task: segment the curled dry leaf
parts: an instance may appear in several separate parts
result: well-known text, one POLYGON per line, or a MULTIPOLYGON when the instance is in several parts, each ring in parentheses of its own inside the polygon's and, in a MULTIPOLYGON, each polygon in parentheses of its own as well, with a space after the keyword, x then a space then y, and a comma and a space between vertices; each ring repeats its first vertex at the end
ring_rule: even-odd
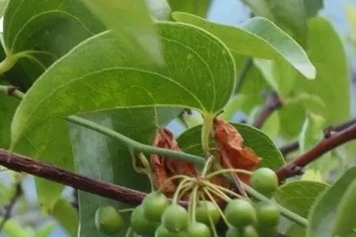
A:
MULTIPOLYGON (((255 170, 258 166, 260 164, 261 158, 256 155, 254 151, 250 148, 243 146, 243 138, 236 128, 228 122, 221 119, 215 118, 213 124, 212 134, 218 146, 220 163, 224 168, 229 169, 233 168, 236 169, 241 169, 251 171, 255 170)), ((238 174, 239 179, 244 182, 248 184, 249 176, 242 174, 238 174)))
MULTIPOLYGON (((170 178, 175 175, 185 175, 191 177, 197 176, 197 172, 193 163, 178 160, 174 159, 169 159, 169 157, 163 157, 159 155, 155 154, 151 154, 150 158, 152 166, 153 174, 154 184, 156 188, 160 188, 164 184, 163 192, 170 197, 173 195, 176 190, 180 180, 176 179, 170 182, 166 183, 166 180, 170 178)), ((159 130, 154 140, 154 146, 158 147, 177 151, 181 151, 172 133, 167 129, 159 130)))

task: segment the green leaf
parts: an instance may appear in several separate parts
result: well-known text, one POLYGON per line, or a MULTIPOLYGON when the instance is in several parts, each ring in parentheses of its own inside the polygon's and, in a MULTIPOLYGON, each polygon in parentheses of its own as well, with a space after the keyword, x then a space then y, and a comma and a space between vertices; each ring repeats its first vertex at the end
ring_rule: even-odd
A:
MULTIPOLYGON (((53 121, 50 123, 45 124, 34 131, 24 135, 17 146, 15 147, 14 152, 31 157, 39 161, 49 162, 54 165, 71 170, 73 170, 73 162, 70 143, 68 136, 67 125, 65 121, 53 121)), ((13 116, 20 101, 3 93, 0 93, 0 114, 1 118, 0 123, 0 147, 7 149, 10 147, 10 127, 13 116)), ((63 189, 63 185, 36 177, 35 179, 39 205, 43 213, 50 213, 53 206, 59 197, 63 189)))
POLYGON ((6 8, 8 4, 8 2, 11 0, 0 0, 0 16, 2 17, 4 14, 6 8))
POLYGON ((281 98, 286 98, 289 93, 292 89, 294 84, 297 73, 289 64, 284 61, 280 60, 271 60, 259 59, 255 59, 255 65, 259 68, 265 79, 274 90, 277 91, 281 98))
MULTIPOLYGON (((21 226, 15 219, 8 219, 3 228, 3 231, 7 237, 27 237, 33 233, 34 232, 30 229, 26 229, 21 226)), ((2 218, 0 218, 0 221, 2 221, 2 218)))
POLYGON ((306 93, 311 95, 315 95, 321 98, 327 106, 311 111, 320 115, 326 119, 325 126, 339 123, 349 118, 350 116, 350 91, 349 84, 350 80, 349 75, 349 71, 345 51, 341 39, 329 21, 321 17, 310 20, 309 25, 308 48, 308 55, 315 66, 318 72, 316 80, 306 82, 305 80, 296 80, 296 84, 294 90, 295 94, 302 93, 306 93), (324 40, 320 41, 320 35, 323 35, 324 40), (342 101, 342 106, 340 106, 340 101, 342 101))
MULTIPOLYGON (((263 159, 260 166, 265 166, 275 170, 285 163, 282 155, 267 135, 260 131, 248 125, 236 123, 231 123, 238 131, 244 139, 244 145, 253 149, 256 154, 263 159)), ((199 155, 203 155, 204 153, 202 149, 201 138, 201 126, 197 126, 186 131, 178 137, 177 141, 180 147, 183 151, 187 153, 199 155)), ((209 147, 214 147, 214 143, 212 139, 209 147)))
POLYGON ((235 54, 240 54, 267 59, 277 59, 286 61, 307 78, 312 79, 315 77, 316 72, 314 66, 312 65, 302 47, 295 42, 290 36, 279 28, 269 20, 259 17, 252 18, 239 27, 233 27, 211 22, 199 17, 190 14, 179 12, 174 12, 173 17, 176 21, 192 24, 200 27, 219 37, 230 49, 235 54))
POLYGON ((77 236, 78 228, 78 216, 77 211, 67 200, 63 199, 58 199, 58 200, 54 206, 53 210, 52 215, 64 228, 70 236, 74 237, 77 236))
POLYGON ((208 11, 212 3, 212 0, 198 0, 200 1, 192 0, 167 0, 169 4, 171 7, 172 12, 177 11, 190 13, 201 17, 206 18, 207 16, 208 11))
MULTIPOLYGON (((138 190, 145 191, 150 191, 148 179, 146 176, 136 173, 132 166, 132 161, 128 148, 113 139, 90 130, 72 124, 70 127, 72 144, 75 155, 76 165, 78 173, 89 177, 113 183, 138 190)), ((137 141, 152 145, 156 132, 157 126, 163 127, 179 114, 182 110, 162 108, 155 109, 134 108, 132 109, 122 109, 103 112, 90 113, 84 116, 84 117, 121 133, 137 141)), ((106 237, 97 230, 93 224, 93 218, 97 208, 101 205, 112 205, 118 208, 127 208, 131 206, 84 192, 79 192, 80 220, 79 234, 78 237, 85 237, 89 236, 106 237)), ((124 236, 128 227, 130 213, 123 213, 125 226, 116 237, 124 236)))
POLYGON ((161 50, 161 44, 157 29, 151 18, 147 7, 144 0, 137 0, 133 1, 129 0, 120 1, 114 0, 96 1, 98 0, 81 0, 85 5, 101 19, 108 28, 112 29, 120 40, 121 44, 124 44, 126 48, 130 50, 143 60, 150 62, 152 59, 160 65, 165 64, 161 50))
POLYGON ((274 196, 274 198, 280 205, 301 216, 306 218, 311 207, 320 194, 329 186, 321 182, 309 181, 294 181, 280 186, 274 196))
POLYGON ((53 231, 56 227, 56 223, 52 221, 51 221, 49 222, 48 222, 39 228, 33 236, 34 237, 49 237, 52 233, 53 231))
POLYGON ((311 209, 308 218, 310 224, 309 224, 306 237, 324 237, 343 236, 347 234, 351 234, 356 226, 352 213, 356 208, 356 203, 354 198, 356 193, 356 183, 355 179, 356 171, 356 167, 350 169, 329 188, 322 193, 311 209))
POLYGON ((267 118, 261 129, 269 138, 273 139, 277 136, 279 135, 280 125, 280 121, 279 114, 276 112, 274 112, 267 118))
POLYGON ((11 0, 6 10, 4 17, 4 44, 8 57, 12 58, 21 54, 22 56, 12 69, 5 73, 6 80, 11 82, 12 85, 18 86, 24 91, 28 89, 32 84, 43 72, 48 67, 55 61, 66 53, 76 45, 85 39, 105 30, 103 24, 83 5, 79 1, 63 0, 53 0, 49 1, 43 0, 11 0))
POLYGON ((351 39, 355 42, 356 42, 356 8, 354 4, 346 4, 345 9, 346 15, 350 28, 351 35, 351 39))
POLYGON ((150 67, 143 63, 133 52, 121 45, 115 36, 109 32, 98 35, 84 42, 56 63, 40 77, 27 93, 19 106, 12 123, 12 144, 15 145, 24 133, 39 125, 57 118, 92 111, 120 108, 154 106, 162 106, 191 107, 201 111, 212 113, 218 113, 229 100, 234 90, 236 77, 235 72, 234 61, 228 49, 216 38, 210 34, 196 27, 180 23, 158 23, 159 29, 164 43, 163 47, 168 68, 160 68, 150 67))
POLYGON ((293 224, 290 228, 289 227, 286 233, 287 236, 292 237, 305 237, 306 233, 306 229, 297 224, 293 224))

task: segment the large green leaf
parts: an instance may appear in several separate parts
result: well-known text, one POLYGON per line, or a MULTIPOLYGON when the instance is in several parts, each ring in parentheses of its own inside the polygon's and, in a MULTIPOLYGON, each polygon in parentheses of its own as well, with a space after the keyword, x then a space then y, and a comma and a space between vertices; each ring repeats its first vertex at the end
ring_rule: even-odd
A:
POLYGON ((260 58, 285 60, 307 78, 314 79, 316 72, 314 66, 312 65, 302 47, 295 42, 290 36, 275 25, 275 24, 268 20, 260 17, 253 18, 244 23, 239 27, 233 27, 211 22, 199 17, 186 13, 176 12, 172 14, 175 20, 199 26, 217 36, 227 45, 234 54, 242 54, 260 58))
POLYGON ((163 43, 163 50, 168 67, 162 68, 153 67, 142 63, 140 58, 120 43, 114 35, 108 32, 93 37, 80 45, 56 63, 39 78, 23 99, 14 117, 12 124, 12 141, 14 146, 25 132, 47 121, 49 123, 52 119, 59 118, 69 115, 121 107, 120 108, 170 105, 180 107, 192 107, 198 110, 213 113, 219 112, 228 101, 234 90, 236 77, 234 61, 228 49, 216 38, 207 32, 196 27, 180 23, 167 23, 158 24, 163 43))
POLYGON ((168 2, 171 7, 172 12, 176 11, 185 12, 200 16, 201 17, 207 17, 207 14, 209 9, 212 2, 212 0, 198 0, 200 1, 192 0, 168 0, 168 2))
POLYGON ((311 181, 294 181, 281 186, 280 186, 274 196, 274 198, 279 204, 293 212, 294 212, 301 216, 306 218, 312 205, 320 194, 322 192, 329 186, 325 184, 319 182, 311 181))
POLYGON ((8 4, 8 2, 11 0, 0 0, 0 16, 2 17, 8 4))
POLYGON ((315 95, 321 98, 327 106, 310 111, 319 114, 326 119, 325 126, 342 122, 350 117, 350 81, 347 60, 342 42, 336 31, 328 20, 321 17, 311 19, 309 25, 308 48, 308 55, 318 71, 316 80, 311 81, 301 80, 297 80, 294 89, 295 93, 307 93, 311 95, 315 95), (324 40, 319 40, 322 34, 324 40), (340 106, 340 101, 342 101, 342 106, 340 106))
MULTIPOLYGON (((263 159, 261 166, 265 166, 274 169, 278 168, 285 163, 282 155, 277 148, 273 143, 268 136, 259 130, 252 127, 248 125, 236 123, 231 123, 240 133, 244 139, 244 145, 253 149, 257 155, 263 159)), ((196 126, 186 131, 178 137, 177 141, 180 147, 184 152, 203 156, 204 153, 202 149, 201 138, 201 126, 196 126)), ((210 143, 211 148, 215 145, 212 139, 210 143)))
POLYGON ((120 1, 114 0, 96 1, 98 0, 80 0, 93 12, 111 29, 116 33, 116 36, 120 38, 120 42, 136 54, 143 60, 150 61, 154 59, 157 64, 165 64, 161 50, 161 42, 156 27, 151 18, 147 7, 144 0, 137 0, 133 1, 129 0, 120 1))
POLYGON ((342 177, 335 182, 333 186, 323 192, 315 202, 310 211, 308 218, 310 223, 307 230, 307 237, 322 237, 345 236, 352 233, 356 227, 353 215, 352 214, 356 208, 355 196, 356 192, 356 183, 355 179, 356 169, 354 166, 346 172, 342 177))
MULTIPOLYGON (((113 139, 90 130, 76 125, 71 125, 70 131, 75 157, 77 172, 90 177, 143 191, 150 191, 149 184, 147 177, 136 173, 133 169, 130 154, 127 148, 113 139)), ((156 110, 154 109, 134 108, 136 109, 124 109, 87 114, 84 117, 121 133, 140 142, 148 144, 152 144, 156 132, 157 126, 164 127, 168 122, 179 114, 181 110, 161 108, 156 110)), ((91 194, 79 192, 80 220, 80 234, 77 236, 84 237, 91 236, 102 237, 106 237, 96 229, 93 221, 96 209, 101 205, 113 205, 118 208, 124 208, 129 206, 127 205, 110 200, 91 194)), ((117 237, 124 236, 129 224, 128 218, 130 213, 123 213, 125 220, 125 226, 117 237)))

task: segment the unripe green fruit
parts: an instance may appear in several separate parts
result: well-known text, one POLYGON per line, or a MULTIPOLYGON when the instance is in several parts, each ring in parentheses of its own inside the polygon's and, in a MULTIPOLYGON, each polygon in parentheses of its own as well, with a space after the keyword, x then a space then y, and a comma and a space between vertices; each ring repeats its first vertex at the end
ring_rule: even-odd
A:
POLYGON ((177 233, 168 231, 164 226, 160 225, 157 229, 155 233, 155 237, 186 237, 185 233, 183 232, 181 232, 177 233))
POLYGON ((186 234, 187 234, 187 237, 210 237, 211 235, 211 234, 210 230, 208 226, 202 223, 196 222, 195 223, 191 223, 188 227, 186 234))
POLYGON ((142 205, 138 205, 133 211, 130 218, 132 228, 137 234, 147 236, 153 236, 156 230, 160 224, 159 222, 152 222, 144 218, 143 211, 143 207, 142 205))
POLYGON ((143 214, 146 219, 152 221, 160 221, 162 215, 165 210, 169 205, 169 201, 165 195, 161 193, 155 192, 154 192, 147 195, 146 196, 143 200, 142 204, 143 208, 143 214))
POLYGON ((229 228, 226 233, 225 236, 226 237, 241 237, 240 229, 235 228, 233 227, 229 227, 229 228))
POLYGON ((272 203, 264 202, 260 202, 256 207, 256 211, 258 224, 257 228, 259 233, 265 235, 271 235, 275 233, 279 220, 280 215, 280 211, 277 205, 276 205, 272 203))
POLYGON ((224 211, 225 216, 228 222, 233 226, 237 228, 241 228, 256 223, 256 213, 254 207, 248 201, 241 199, 234 199, 229 202, 224 211))
POLYGON ((118 233, 122 227, 123 225, 123 219, 120 213, 112 206, 102 206, 97 209, 97 210, 95 214, 95 225, 98 230, 103 233, 107 235, 113 235, 118 233))
POLYGON ((177 204, 171 204, 165 211, 162 216, 162 224, 168 231, 177 233, 182 231, 186 228, 188 219, 188 213, 185 208, 177 204))
POLYGON ((250 180, 251 186, 257 191, 266 196, 270 197, 273 193, 278 187, 278 182, 279 184, 278 178, 274 171, 268 168, 264 167, 256 170, 252 173, 250 180))
POLYGON ((215 224, 219 221, 220 217, 220 213, 218 208, 213 202, 209 201, 200 201, 196 208, 196 220, 205 224, 210 225, 210 219, 210 217, 213 222, 215 224))
POLYGON ((250 225, 251 226, 248 226, 244 227, 241 231, 241 237, 259 237, 259 235, 255 228, 254 227, 250 225))

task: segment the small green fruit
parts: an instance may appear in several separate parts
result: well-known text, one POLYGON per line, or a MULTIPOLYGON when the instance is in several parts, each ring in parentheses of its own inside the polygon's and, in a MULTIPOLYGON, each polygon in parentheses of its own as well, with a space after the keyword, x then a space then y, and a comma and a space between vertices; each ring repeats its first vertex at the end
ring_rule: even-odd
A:
POLYGON ((255 228, 254 227, 250 225, 251 226, 248 226, 244 227, 241 231, 241 237, 259 237, 259 235, 255 228))
POLYGON ((205 224, 209 225, 211 224, 210 222, 209 215, 214 224, 215 224, 219 221, 220 217, 220 213, 218 208, 213 202, 209 201, 202 201, 198 203, 196 210, 196 220, 205 224))
POLYGON ((165 210, 169 205, 169 201, 165 195, 161 193, 155 192, 148 194, 144 199, 142 203, 143 209, 143 213, 144 217, 148 220, 156 221, 160 221, 162 215, 165 210))
POLYGON ((229 227, 225 235, 225 237, 241 237, 241 233, 240 229, 232 227, 229 227))
POLYGON ((168 231, 178 233, 178 232, 182 232, 186 228, 188 220, 188 213, 185 208, 177 204, 171 204, 165 211, 162 216, 162 224, 168 231))
POLYGON ((143 207, 142 205, 138 205, 133 211, 130 218, 132 228, 137 234, 147 236, 153 236, 156 230, 160 224, 159 222, 152 222, 144 218, 143 211, 143 207))
POLYGON ((120 213, 112 206, 100 206, 97 210, 95 214, 95 225, 98 230, 107 235, 113 235, 118 233, 122 227, 123 225, 123 219, 120 213))
POLYGON ((187 233, 187 237, 210 237, 211 235, 211 233, 209 227, 205 224, 197 222, 193 223, 192 223, 188 226, 187 233))
POLYGON ((254 207, 248 201, 241 199, 235 199, 231 201, 230 201, 226 207, 224 211, 225 216, 228 222, 233 226, 237 228, 241 228, 256 223, 256 213, 254 207))
POLYGON ((264 167, 256 170, 252 173, 250 180, 251 186, 256 190, 262 194, 266 195, 268 197, 272 195, 274 191, 278 188, 278 182, 279 184, 278 178, 274 171, 268 168, 264 167))
POLYGON ((164 226, 160 225, 157 229, 155 233, 155 237, 186 237, 185 233, 183 232, 181 232, 177 233, 168 231, 164 226))

